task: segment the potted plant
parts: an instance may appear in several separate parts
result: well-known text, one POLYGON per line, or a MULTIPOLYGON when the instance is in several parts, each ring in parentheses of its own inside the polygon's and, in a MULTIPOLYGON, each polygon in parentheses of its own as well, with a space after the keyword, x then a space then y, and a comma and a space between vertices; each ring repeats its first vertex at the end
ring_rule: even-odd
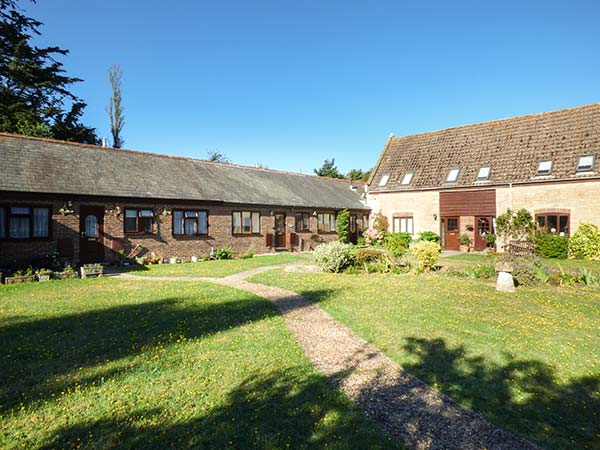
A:
POLYGON ((7 285, 23 283, 36 281, 33 269, 29 267, 24 271, 19 269, 14 272, 12 277, 6 277, 5 282, 7 285))
POLYGON ((466 233, 464 233, 459 235, 458 239, 460 246, 460 250, 464 252, 470 252, 472 247, 472 242, 470 236, 466 233))
POLYGON ((49 281, 52 273, 53 272, 49 269, 44 268, 37 270, 35 274, 38 280, 38 281, 42 282, 49 281))
POLYGON ((495 246, 496 238, 495 234, 488 234, 485 236, 485 240, 489 248, 494 248, 495 246))
POLYGON ((60 272, 54 272, 53 274, 53 278, 60 279, 78 278, 77 277, 77 273, 73 267, 69 265, 69 266, 65 267, 64 271, 60 272))
POLYGON ((94 263, 96 264, 86 264, 81 266, 81 278, 86 278, 90 276, 97 276, 99 277, 103 275, 104 271, 104 270, 103 266, 99 263, 94 263))

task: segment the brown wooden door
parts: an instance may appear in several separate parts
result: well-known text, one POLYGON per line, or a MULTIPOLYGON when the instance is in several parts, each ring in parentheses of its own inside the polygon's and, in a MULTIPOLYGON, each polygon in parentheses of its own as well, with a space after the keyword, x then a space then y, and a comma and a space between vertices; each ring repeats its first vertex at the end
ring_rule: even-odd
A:
POLYGON ((474 244, 475 250, 484 250, 487 246, 486 236, 493 233, 492 217, 480 217, 475 217, 475 239, 474 244))
POLYGON ((281 213, 277 213, 275 216, 275 228, 274 232, 275 248, 282 248, 286 246, 286 218, 285 214, 281 213))
POLYGON ((80 211, 80 264, 102 262, 104 258, 103 231, 104 208, 93 206, 81 206, 80 211))
POLYGON ((459 234, 459 217, 444 217, 443 221, 445 244, 445 249, 450 250, 459 250, 460 246, 458 238, 459 234))

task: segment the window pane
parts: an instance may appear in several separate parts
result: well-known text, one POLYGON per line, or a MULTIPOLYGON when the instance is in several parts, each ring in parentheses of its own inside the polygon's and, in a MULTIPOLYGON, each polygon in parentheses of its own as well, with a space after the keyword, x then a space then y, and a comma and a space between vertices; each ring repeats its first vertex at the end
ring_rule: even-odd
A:
POLYGON ((330 214, 330 231, 335 231, 336 229, 336 215, 334 214, 330 214))
POLYGON ((198 224, 197 219, 185 219, 185 234, 188 235, 193 235, 197 234, 198 224))
POLYGON ((251 213, 246 211, 242 213, 242 232, 245 233, 250 233, 251 231, 251 213))
POLYGON ((142 217, 153 217, 153 215, 154 215, 152 210, 140 210, 139 212, 139 216, 142 217))
POLYGON ((447 230, 450 231, 457 231, 458 229, 458 219, 454 218, 451 218, 447 219, 447 230))
POLYGON ((253 212, 252 215, 252 233, 260 233, 260 214, 257 212, 253 212))
POLYGON ((139 226, 140 230, 138 231, 141 231, 145 233, 152 233, 153 218, 151 217, 140 217, 139 220, 139 226))
POLYGON ((198 225, 198 230, 199 234, 207 234, 208 224, 208 215, 206 211, 201 211, 199 212, 198 225))
POLYGON ((45 238, 49 237, 49 208, 33 208, 33 226, 34 224, 33 236, 37 238, 45 238))
POLYGON ((233 233, 241 233, 241 213, 239 212, 233 212, 232 217, 232 229, 233 233))
POLYGON ((568 217, 566 216, 560 216, 559 219, 559 226, 560 224, 559 231, 561 233, 568 234, 568 217))
POLYGON ((409 185, 411 182, 414 174, 411 172, 407 172, 403 177, 402 182, 401 180, 401 185, 409 185))
POLYGON ((483 167, 479 168, 477 176, 477 179, 483 180, 489 178, 491 168, 489 166, 487 167, 483 167))
POLYGON ((388 174, 386 174, 382 176, 378 184, 379 187, 382 187, 387 185, 390 175, 388 174))
POLYGON ((541 228, 546 228, 546 217, 544 216, 537 216, 536 218, 538 226, 541 228))
POLYGON ((30 208, 26 207, 12 207, 11 210, 11 214, 14 215, 29 215, 30 213, 30 208))
POLYGON ((95 215, 88 215, 85 219, 85 237, 98 237, 98 234, 97 219, 95 215))
POLYGON ((586 155, 588 156, 583 156, 579 157, 578 162, 578 170, 590 170, 593 168, 594 162, 594 156, 592 155, 586 155))
POLYGON ((310 218, 309 214, 303 214, 303 230, 307 231, 310 230, 310 218))
POLYGON ((538 174, 548 174, 551 172, 553 163, 551 160, 544 160, 546 161, 541 161, 538 166, 538 174))
POLYGON ((30 220, 29 216, 13 216, 10 218, 9 231, 10 238, 17 239, 24 239, 30 237, 30 220))
POLYGON ((125 211, 125 217, 128 218, 136 218, 137 216, 137 210, 127 209, 125 211))
POLYGON ((198 211, 186 211, 185 213, 185 217, 188 218, 197 218, 198 216, 198 211))
POLYGON ((302 231, 302 215, 297 214, 296 216, 295 214, 295 231, 298 232, 302 231))
POLYGON ((446 180, 448 182, 453 182, 457 181, 460 170, 461 169, 451 169, 448 173, 446 180))
POLYGON ((135 217, 126 217, 125 220, 125 231, 128 232, 137 232, 137 218, 135 217))
POLYGON ((173 234, 178 235, 184 234, 183 233, 183 212, 181 211, 174 211, 173 214, 173 234))
POLYGON ((550 232, 555 233, 557 232, 558 227, 558 223, 557 216, 547 216, 547 227, 550 232))
POLYGON ((0 208, 0 238, 5 238, 6 236, 6 232, 5 228, 6 226, 5 222, 6 218, 5 208, 0 208))
POLYGON ((408 218, 407 221, 407 232, 411 234, 413 234, 414 227, 413 218, 408 218))

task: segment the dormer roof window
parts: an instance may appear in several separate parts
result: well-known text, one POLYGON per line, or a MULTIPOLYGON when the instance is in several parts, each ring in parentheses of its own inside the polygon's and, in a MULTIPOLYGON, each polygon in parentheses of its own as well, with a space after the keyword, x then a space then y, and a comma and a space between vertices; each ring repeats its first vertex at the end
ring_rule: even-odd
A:
POLYGON ((450 169, 447 175, 445 182, 448 183, 453 183, 457 181, 461 170, 460 168, 453 168, 451 169, 450 169))
POLYGON ((406 172, 403 177, 400 184, 403 186, 407 186, 411 184, 414 174, 414 172, 406 172))
POLYGON ((551 160, 543 160, 538 163, 537 171, 537 175, 550 175, 552 171, 553 165, 553 161, 551 160))
POLYGON ((583 155, 578 157, 577 170, 577 172, 587 172, 592 171, 594 170, 595 162, 595 155, 583 155))
POLYGON ((481 166, 478 170, 476 178, 477 181, 480 181, 489 180, 491 172, 491 166, 481 166))
POLYGON ((386 186, 389 180, 390 176, 389 174, 384 174, 381 178, 378 184, 378 187, 382 187, 386 186))

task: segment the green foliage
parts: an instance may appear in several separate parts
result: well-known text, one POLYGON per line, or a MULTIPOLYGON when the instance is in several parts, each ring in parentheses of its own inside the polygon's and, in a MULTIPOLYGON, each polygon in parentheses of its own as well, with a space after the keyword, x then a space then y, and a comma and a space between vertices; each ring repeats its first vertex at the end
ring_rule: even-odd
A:
POLYGON ((314 258, 317 264, 319 264, 325 272, 329 272, 338 273, 343 271, 347 267, 353 263, 353 256, 349 245, 336 241, 321 244, 316 247, 313 253, 314 258))
POLYGON ((226 247, 224 248, 220 248, 216 249, 215 254, 215 259, 220 260, 228 260, 233 258, 233 249, 230 247, 226 247))
POLYGON ((472 243, 470 236, 466 233, 463 233, 459 235, 458 240, 460 245, 466 246, 470 246, 472 243))
POLYGON ((379 211, 379 212, 374 215, 373 220, 373 225, 372 229, 378 231, 383 235, 387 234, 389 227, 389 225, 388 218, 379 211))
POLYGON ((490 234, 492 233, 485 235, 485 240, 487 244, 493 245, 496 241, 496 237, 495 234, 490 234))
POLYGON ((314 173, 319 176, 333 178, 345 178, 339 171, 335 163, 335 157, 330 160, 324 160, 323 165, 318 169, 314 169, 314 173))
POLYGON ((345 244, 349 243, 350 225, 350 214, 348 210, 344 209, 337 214, 336 223, 336 229, 339 241, 345 244))
POLYGON ((363 246, 367 245, 366 239, 364 235, 362 235, 357 238, 357 245, 359 246, 363 246))
POLYGON ((58 57, 67 55, 69 51, 56 47, 37 47, 33 41, 41 34, 39 30, 42 23, 24 15, 15 1, 3 0, 0 4, 0 87, 0 131, 6 132, 39 136, 93 144, 98 142, 94 129, 81 124, 80 119, 86 106, 83 101, 70 92, 72 85, 83 80, 65 75, 65 71, 58 57))
POLYGON ((536 256, 545 258, 566 259, 568 255, 569 242, 569 238, 565 236, 560 236, 553 233, 538 231, 535 235, 534 243, 536 256))
POLYGON ((433 269, 439 258, 441 252, 441 248, 439 244, 435 242, 422 240, 424 241, 420 241, 412 247, 412 251, 413 255, 417 258, 420 269, 427 271, 433 269))
POLYGON ((574 258, 580 258, 588 260, 600 258, 600 229, 597 225, 587 222, 581 222, 577 230, 570 240, 569 249, 569 257, 574 258))
POLYGON ((507 239, 522 240, 532 240, 535 229, 535 222, 530 212, 523 208, 515 213, 510 209, 496 218, 496 230, 497 234, 507 239))
POLYGON ((207 151, 208 155, 208 161, 221 163, 226 164, 230 164, 231 160, 224 154, 218 151, 214 150, 207 151))
POLYGON ((122 87, 122 70, 119 64, 113 64, 109 70, 109 80, 112 90, 112 94, 107 112, 109 113, 111 133, 113 138, 113 148, 122 148, 124 141, 121 135, 125 120, 123 114, 122 99, 122 95, 121 91, 122 87))
POLYGON ((241 255, 240 254, 240 259, 250 259, 254 257, 254 249, 251 247, 249 247, 247 251, 241 255))
POLYGON ((430 231, 425 231, 421 232, 418 232, 419 236, 418 240, 421 241, 426 241, 430 242, 439 243, 440 241, 440 237, 437 233, 430 231))
POLYGON ((596 276, 589 270, 587 268, 583 268, 581 272, 581 278, 580 276, 581 281, 584 284, 588 286, 596 286, 600 285, 600 276, 596 276))
POLYGON ((410 244, 410 239, 407 244, 406 234, 408 234, 408 238, 411 239, 410 234, 406 233, 389 233, 384 239, 384 247, 394 258, 399 258, 406 254, 410 244))
POLYGON ((534 266, 534 275, 536 279, 537 280, 542 283, 548 283, 550 279, 551 272, 548 271, 548 269, 542 266, 534 266))
POLYGON ((360 169, 352 169, 346 174, 346 178, 351 180, 367 182, 372 170, 364 171, 360 169))
POLYGON ((478 265, 470 268, 466 268, 461 271, 463 275, 469 278, 476 279, 489 279, 495 277, 496 273, 494 265, 490 264, 485 264, 483 265, 478 265))

